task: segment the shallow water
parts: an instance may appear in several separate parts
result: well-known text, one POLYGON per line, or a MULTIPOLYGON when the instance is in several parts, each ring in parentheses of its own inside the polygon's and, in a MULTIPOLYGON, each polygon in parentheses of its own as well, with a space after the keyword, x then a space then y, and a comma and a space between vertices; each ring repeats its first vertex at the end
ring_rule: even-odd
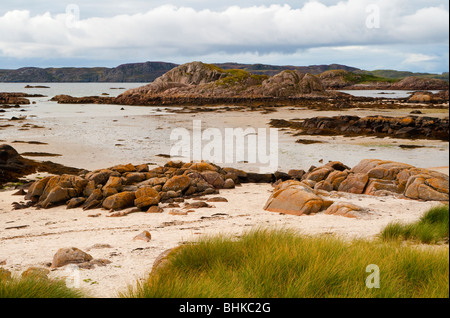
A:
MULTIPOLYGON (((340 92, 346 93, 354 96, 361 97, 365 97, 382 98, 386 99, 397 98, 405 98, 410 96, 415 91, 407 90, 340 90, 340 92)), ((431 91, 432 93, 436 93, 440 91, 431 91)))

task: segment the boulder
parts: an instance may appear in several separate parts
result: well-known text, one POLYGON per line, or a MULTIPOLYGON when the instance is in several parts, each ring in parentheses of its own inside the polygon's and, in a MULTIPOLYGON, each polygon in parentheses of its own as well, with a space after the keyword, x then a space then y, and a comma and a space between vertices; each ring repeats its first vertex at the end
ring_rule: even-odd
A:
POLYGON ((57 251, 54 256, 52 261, 51 268, 56 268, 64 266, 68 264, 78 264, 88 262, 94 259, 92 256, 75 247, 68 248, 62 248, 57 251))
POLYGON ((162 191, 166 192, 171 190, 174 191, 183 191, 185 190, 190 186, 191 180, 190 178, 184 175, 180 175, 182 176, 175 176, 169 179, 163 186, 162 191))
POLYGON ((124 192, 119 193, 111 196, 107 198, 103 201, 102 207, 109 210, 121 210, 125 208, 131 207, 134 205, 134 201, 136 198, 135 193, 133 192, 124 191, 124 192))
POLYGON ((364 192, 366 184, 368 183, 369 179, 368 175, 364 173, 352 173, 348 175, 348 177, 344 180, 343 180, 338 189, 338 191, 353 193, 357 194, 361 194, 364 192))
POLYGON ((157 205, 159 203, 161 198, 159 193, 150 186, 146 186, 139 189, 135 192, 135 196, 136 198, 134 201, 135 206, 139 208, 147 208, 153 205, 157 205))
POLYGON ((316 213, 324 209, 326 204, 322 198, 314 193, 313 189, 312 189, 303 183, 296 181, 290 180, 281 183, 276 187, 263 208, 268 211, 275 212, 297 215, 316 213))
POLYGON ((204 171, 206 172, 202 172, 201 175, 206 182, 207 182, 216 189, 221 189, 224 187, 225 181, 222 175, 219 173, 215 171, 204 171))
POLYGON ((361 218, 367 210, 363 208, 354 204, 345 202, 336 202, 329 206, 324 213, 330 215, 338 215, 350 218, 361 218))

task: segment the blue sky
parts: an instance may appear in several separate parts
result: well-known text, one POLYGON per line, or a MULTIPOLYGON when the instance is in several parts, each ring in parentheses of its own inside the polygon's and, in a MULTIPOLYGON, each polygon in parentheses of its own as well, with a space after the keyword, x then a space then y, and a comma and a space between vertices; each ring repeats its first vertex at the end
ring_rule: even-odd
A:
POLYGON ((112 67, 120 64, 149 61, 166 61, 180 64, 196 60, 212 63, 228 62, 273 64, 278 65, 306 65, 339 63, 368 70, 379 69, 391 69, 438 73, 449 70, 449 2, 445 0, 317 0, 257 1, 243 0, 219 1, 211 0, 169 1, 152 0, 110 1, 74 0, 70 1, 28 0, 17 1, 2 0, 0 7, 0 68, 84 66, 101 66, 112 67))

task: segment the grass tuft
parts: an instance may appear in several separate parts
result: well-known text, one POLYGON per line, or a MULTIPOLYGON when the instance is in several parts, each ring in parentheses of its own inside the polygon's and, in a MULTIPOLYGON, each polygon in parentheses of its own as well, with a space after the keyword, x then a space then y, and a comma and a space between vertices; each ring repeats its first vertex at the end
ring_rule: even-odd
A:
POLYGON ((192 244, 185 245, 168 256, 166 265, 151 273, 144 282, 128 288, 120 297, 157 298, 209 298, 323 298, 422 297, 441 298, 449 296, 449 273, 448 250, 436 249, 421 250, 403 245, 397 242, 370 241, 355 241, 349 242, 333 237, 311 237, 301 236, 289 230, 273 230, 259 229, 247 233, 238 239, 234 239, 218 236, 204 238, 192 244), (380 271, 380 288, 368 288, 365 281, 370 273, 366 272, 367 265, 376 264, 380 271))
POLYGON ((383 240, 410 240, 417 241, 421 243, 430 244, 441 242, 448 242, 449 236, 449 205, 443 205, 430 208, 417 222, 409 224, 398 223, 391 223, 382 231, 380 235, 383 240))

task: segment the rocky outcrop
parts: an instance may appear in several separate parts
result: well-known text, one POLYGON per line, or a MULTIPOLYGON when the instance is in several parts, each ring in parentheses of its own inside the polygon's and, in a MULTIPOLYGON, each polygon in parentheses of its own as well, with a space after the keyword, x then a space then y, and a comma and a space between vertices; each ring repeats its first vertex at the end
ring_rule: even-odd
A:
POLYGON ((140 104, 145 105, 154 102, 155 98, 167 99, 206 98, 210 99, 219 98, 252 98, 298 97, 308 95, 324 96, 326 93, 320 81, 315 75, 305 74, 295 70, 289 70, 283 71, 272 77, 252 74, 243 70, 224 70, 216 66, 199 62, 193 62, 182 65, 171 70, 148 85, 126 91, 115 99, 116 104, 140 104))
POLYGON ((11 146, 3 143, 0 147, 0 186, 8 182, 17 182, 20 178, 38 171, 51 173, 60 175, 65 173, 68 174, 77 174, 82 170, 80 169, 68 167, 50 162, 40 162, 24 158, 11 146))
POLYGON ((268 211, 297 215, 307 215, 315 213, 327 208, 332 202, 328 201, 317 195, 309 185, 300 181, 288 180, 277 185, 263 208, 268 211))
POLYGON ((380 116, 374 116, 362 117, 344 115, 346 116, 320 117, 309 118, 298 121, 292 121, 272 119, 270 123, 273 127, 282 128, 288 127, 297 130, 298 134, 313 135, 318 135, 371 136, 388 137, 408 139, 431 139, 449 141, 449 118, 437 118, 425 116, 392 117, 380 116))
POLYGON ((323 193, 334 191, 377 196, 393 196, 400 198, 429 201, 449 202, 449 176, 435 171, 415 167, 407 164, 385 160, 371 159, 365 159, 351 169, 340 162, 330 162, 320 167, 313 168, 297 178, 279 183, 275 187, 264 207, 266 211, 298 215, 306 215, 323 211, 327 214, 338 215, 354 218, 360 218, 366 215, 366 210, 347 202, 333 202, 323 198, 323 193))

